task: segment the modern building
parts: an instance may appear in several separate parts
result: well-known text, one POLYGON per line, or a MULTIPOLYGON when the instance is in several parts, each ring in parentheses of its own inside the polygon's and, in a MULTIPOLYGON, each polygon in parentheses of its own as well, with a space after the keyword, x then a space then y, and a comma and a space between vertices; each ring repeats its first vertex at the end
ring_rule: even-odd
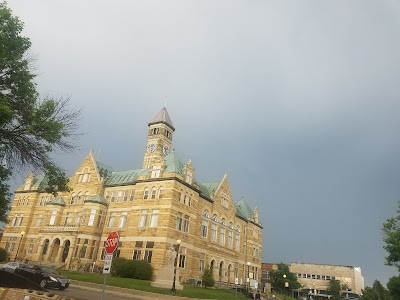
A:
MULTIPOLYGON (((303 263, 299 262, 289 264, 289 271, 297 275, 297 280, 302 286, 302 288, 294 293, 296 297, 299 293, 311 296, 322 296, 319 298, 327 297, 329 284, 329 280, 339 280, 342 286, 347 286, 347 290, 343 291, 351 298, 352 293, 353 294, 361 295, 362 291, 364 288, 364 278, 359 267, 337 265, 319 264, 303 263)), ((278 265, 270 263, 262 263, 262 284, 268 287, 269 272, 278 269, 278 265)))
POLYGON ((181 239, 177 263, 180 273, 180 281, 198 279, 207 266, 212 267, 217 284, 234 283, 236 277, 240 283, 245 283, 248 277, 259 280, 261 276, 262 230, 257 208, 251 209, 243 198, 234 203, 226 173, 219 181, 202 182, 196 181, 196 173, 192 160, 184 163, 172 147, 173 136, 175 129, 167 111, 164 107, 149 124, 142 168, 120 171, 97 161, 91 151, 72 176, 69 183, 71 191, 60 193, 55 197, 44 192, 47 181, 43 175, 30 174, 16 192, 0 246, 9 251, 10 257, 32 261, 50 261, 67 269, 102 269, 105 253, 104 244, 108 235, 116 230, 120 235, 119 246, 114 256, 149 261, 156 273, 164 265, 168 250, 181 239))
POLYGON ((330 279, 339 280, 341 284, 347 286, 347 292, 361 295, 362 291, 364 288, 364 278, 359 267, 338 265, 318 264, 302 263, 290 263, 289 268, 290 272, 297 274, 298 281, 302 284, 304 288, 309 289, 310 293, 315 295, 322 294, 326 294, 330 279))

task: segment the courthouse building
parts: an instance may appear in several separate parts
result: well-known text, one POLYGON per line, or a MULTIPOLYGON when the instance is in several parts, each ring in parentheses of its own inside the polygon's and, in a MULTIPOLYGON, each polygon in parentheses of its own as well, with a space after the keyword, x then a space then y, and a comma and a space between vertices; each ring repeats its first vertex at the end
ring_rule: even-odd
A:
POLYGON ((105 256, 104 243, 110 232, 117 231, 120 237, 119 246, 114 256, 149 261, 156 273, 163 266, 169 248, 181 239, 177 264, 180 271, 180 280, 198 279, 207 266, 212 267, 217 283, 234 283, 236 278, 243 284, 248 277, 261 280, 262 226, 259 220, 257 208, 251 209, 244 199, 234 202, 226 175, 214 182, 197 182, 194 166, 190 160, 184 164, 171 146, 175 129, 165 107, 149 123, 143 163, 140 169, 120 171, 97 161, 91 151, 70 179, 71 192, 64 192, 55 197, 44 192, 46 178, 42 175, 30 174, 15 193, 9 216, 0 245, 8 251, 10 259, 25 260, 36 262, 49 261, 60 267, 75 270, 80 269, 101 268, 105 256))

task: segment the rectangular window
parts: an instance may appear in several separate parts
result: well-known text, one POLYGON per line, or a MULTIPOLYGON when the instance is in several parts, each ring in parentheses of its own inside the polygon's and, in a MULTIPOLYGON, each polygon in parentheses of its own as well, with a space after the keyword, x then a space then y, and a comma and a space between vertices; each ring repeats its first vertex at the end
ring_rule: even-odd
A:
POLYGON ((121 215, 119 225, 118 227, 120 228, 124 228, 126 224, 127 218, 127 212, 123 212, 121 215))
POLYGON ((217 225, 216 223, 212 223, 211 226, 211 239, 212 241, 216 241, 217 233, 217 225))
POLYGON ((205 255, 206 254, 202 253, 200 255, 199 267, 199 271, 202 273, 204 272, 205 268, 205 255))
POLYGON ((50 218, 49 225, 54 225, 55 223, 57 212, 58 211, 52 211, 51 217, 50 218))
POLYGON ((116 214, 117 213, 114 212, 110 213, 110 217, 109 218, 107 227, 113 227, 114 225, 115 218, 116 214))
POLYGON ((24 215, 22 214, 20 214, 20 216, 17 221, 17 226, 21 226, 23 221, 24 215))
POLYGON ((88 239, 84 239, 84 243, 81 249, 80 254, 80 258, 84 258, 86 257, 86 253, 88 245, 88 239))
POLYGON ((176 222, 176 229, 180 231, 182 230, 182 226, 183 218, 182 219, 183 214, 180 212, 177 213, 176 222))
POLYGON ((121 202, 122 196, 122 191, 118 191, 117 193, 117 197, 116 202, 119 203, 121 202))
POLYGON ((117 191, 112 191, 111 194, 110 202, 112 203, 115 202, 116 192, 117 191))
POLYGON ((128 196, 128 191, 125 190, 123 193, 123 202, 127 202, 128 196))
POLYGON ((185 215, 184 218, 183 225, 183 229, 182 231, 186 233, 189 231, 189 218, 191 218, 187 215, 185 215))
POLYGON ((93 226, 95 217, 96 215, 96 209, 91 209, 91 212, 89 217, 88 226, 93 226))
POLYGON ((151 174, 151 178, 156 178, 160 177, 161 170, 161 166, 153 166, 152 172, 151 174))
POLYGON ((186 248, 184 247, 180 247, 179 264, 178 263, 179 268, 185 268, 186 256, 186 248))
POLYGON ((70 212, 69 213, 68 212, 65 220, 65 224, 63 225, 72 225, 73 219, 73 214, 74 213, 70 212))
POLYGON ((39 215, 36 220, 35 227, 39 227, 41 223, 42 217, 42 215, 39 215))
POLYGON ((139 217, 139 222, 138 227, 145 227, 147 225, 147 221, 148 211, 149 210, 145 209, 141 211, 141 215, 139 217))
POLYGON ((157 227, 158 224, 159 212, 161 210, 157 209, 153 209, 151 214, 150 217, 150 226, 148 227, 153 227, 151 228, 157 227))
POLYGON ((141 258, 141 250, 134 250, 133 256, 132 259, 135 260, 140 260, 141 258))
POLYGON ((202 229, 201 233, 202 237, 207 237, 208 225, 208 221, 203 219, 202 222, 202 229))
POLYGON ((104 218, 103 213, 103 211, 99 211, 99 214, 97 222, 97 227, 100 228, 103 226, 103 216, 104 218))
POLYGON ((133 190, 130 191, 130 196, 129 201, 133 201, 134 199, 134 195, 135 191, 133 190))

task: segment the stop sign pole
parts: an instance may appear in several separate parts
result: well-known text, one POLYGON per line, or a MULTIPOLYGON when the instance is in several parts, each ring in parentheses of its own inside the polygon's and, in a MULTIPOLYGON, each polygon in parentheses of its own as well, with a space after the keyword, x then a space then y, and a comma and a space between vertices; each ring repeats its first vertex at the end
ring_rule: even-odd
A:
POLYGON ((102 300, 104 299, 104 295, 106 282, 106 278, 107 274, 110 274, 111 265, 112 265, 113 254, 117 248, 118 246, 119 240, 119 236, 118 232, 111 232, 107 238, 106 241, 105 246, 105 250, 106 254, 105 257, 103 270, 104 278, 103 285, 102 300))

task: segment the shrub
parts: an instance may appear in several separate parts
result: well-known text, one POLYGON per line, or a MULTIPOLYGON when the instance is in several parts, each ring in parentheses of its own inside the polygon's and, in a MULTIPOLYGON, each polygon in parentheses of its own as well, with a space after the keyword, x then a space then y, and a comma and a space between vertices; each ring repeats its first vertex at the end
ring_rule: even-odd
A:
POLYGON ((4 248, 0 248, 0 262, 5 262, 7 259, 7 252, 4 248))
POLYGON ((204 271, 202 277, 202 283, 205 288, 209 287, 213 287, 215 283, 215 281, 213 277, 213 273, 211 269, 207 266, 204 271))
POLYGON ((146 261, 142 260, 132 260, 124 258, 114 258, 113 261, 111 271, 111 275, 116 277, 131 278, 145 280, 151 280, 153 275, 153 271, 150 263, 146 261))

